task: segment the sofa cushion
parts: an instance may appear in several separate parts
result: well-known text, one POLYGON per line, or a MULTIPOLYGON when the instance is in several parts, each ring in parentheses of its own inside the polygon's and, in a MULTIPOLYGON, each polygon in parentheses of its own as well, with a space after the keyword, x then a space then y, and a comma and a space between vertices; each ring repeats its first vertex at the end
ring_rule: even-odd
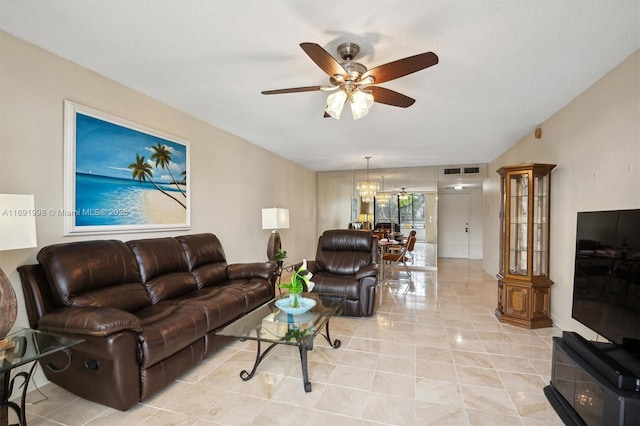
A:
POLYGON ((181 295, 197 288, 195 277, 189 271, 185 254, 180 243, 175 238, 157 238, 153 239, 134 240, 127 242, 137 261, 139 266, 141 278, 154 304, 166 299, 181 295))
POLYGON ((148 291, 151 298, 152 303, 155 304, 163 300, 171 299, 187 293, 197 288, 194 276, 188 272, 175 272, 158 276, 148 281, 144 284, 148 291))
POLYGON ((262 278, 253 278, 247 279, 231 280, 224 285, 225 291, 234 291, 242 297, 244 298, 245 306, 245 313, 250 311, 272 299, 274 296, 274 288, 270 282, 262 278))
POLYGON ((223 248, 219 240, 214 234, 208 233, 201 234, 185 235, 176 237, 176 240, 180 242, 186 257, 189 269, 195 277, 198 288, 202 288, 219 284, 224 282, 228 279, 227 268, 227 264, 223 248))
POLYGON ((218 238, 214 234, 208 233, 186 235, 175 237, 181 244, 186 256, 190 270, 192 270, 206 264, 217 263, 226 263, 224 251, 218 238))
POLYGON ((161 303, 147 307, 133 313, 141 319, 144 328, 138 335, 142 357, 141 362, 141 367, 146 368, 162 360, 183 349, 206 334, 206 320, 204 312, 197 307, 187 306, 170 303, 161 303))
POLYGON ((180 305, 184 305, 198 308, 204 313, 207 320, 207 332, 214 330, 240 316, 246 312, 246 302, 244 296, 240 293, 236 291, 229 291, 226 285, 218 286, 199 289, 172 300, 164 303, 174 303, 180 305))
POLYGON ((44 270, 54 299, 57 305, 63 305, 79 307, 92 306, 98 307, 102 306, 117 308, 132 312, 151 303, 149 295, 140 281, 139 271, 135 258, 125 243, 115 240, 97 240, 90 241, 56 244, 45 247, 36 255, 44 270))
POLYGON ((193 270, 192 273, 196 281, 198 288, 202 288, 219 285, 227 281, 228 280, 227 265, 226 263, 215 263, 204 265, 193 270))

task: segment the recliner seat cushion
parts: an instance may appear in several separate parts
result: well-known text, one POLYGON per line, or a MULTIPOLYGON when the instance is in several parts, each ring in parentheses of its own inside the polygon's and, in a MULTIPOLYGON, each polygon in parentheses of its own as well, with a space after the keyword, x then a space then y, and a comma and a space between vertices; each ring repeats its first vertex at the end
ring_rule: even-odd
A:
POLYGON ((143 329, 138 335, 138 340, 140 344, 141 358, 141 367, 146 368, 166 358, 188 346, 206 334, 206 322, 205 314, 199 307, 168 303, 154 304, 134 313, 139 317, 143 324, 143 329))
POLYGON ((218 328, 245 313, 246 311, 246 303, 243 295, 235 291, 229 291, 225 285, 212 287, 196 290, 174 299, 162 303, 173 303, 177 305, 184 305, 200 309, 204 314, 206 318, 206 331, 209 332, 218 328))
POLYGON ((356 279, 354 275, 339 275, 323 271, 315 274, 311 280, 315 283, 314 292, 322 294, 337 294, 344 295, 347 299, 358 300, 360 297, 361 288, 360 281, 356 279))
POLYGON ((252 279, 231 280, 223 287, 228 291, 234 291, 242 296, 245 302, 245 313, 250 311, 263 304, 274 296, 273 287, 271 283, 259 278, 250 278, 252 279))

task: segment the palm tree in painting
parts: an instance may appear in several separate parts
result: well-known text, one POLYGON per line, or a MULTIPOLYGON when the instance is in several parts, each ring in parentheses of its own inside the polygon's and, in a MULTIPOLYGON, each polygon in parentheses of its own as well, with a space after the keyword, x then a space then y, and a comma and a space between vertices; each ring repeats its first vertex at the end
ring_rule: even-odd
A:
POLYGON ((128 168, 132 170, 132 179, 137 179, 140 183, 147 180, 147 179, 153 184, 155 188, 174 200, 186 209, 186 205, 159 187, 156 183, 152 178, 153 171, 152 166, 145 161, 145 157, 138 154, 136 154, 136 162, 129 165, 128 168))
POLYGON ((157 168, 159 166, 163 169, 167 169, 171 177, 173 184, 175 185, 182 195, 186 197, 186 195, 176 180, 171 171, 170 164, 172 162, 171 153, 170 149, 158 142, 157 146, 150 147, 155 151, 150 158, 154 161, 157 168))

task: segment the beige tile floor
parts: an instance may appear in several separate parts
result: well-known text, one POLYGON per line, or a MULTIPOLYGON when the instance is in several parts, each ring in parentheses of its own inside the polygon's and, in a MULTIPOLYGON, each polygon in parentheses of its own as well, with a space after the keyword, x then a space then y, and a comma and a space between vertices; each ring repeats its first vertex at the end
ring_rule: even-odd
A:
MULTIPOLYGON (((253 342, 233 343, 209 358, 152 399, 138 404, 125 413, 80 399, 50 383, 42 389, 49 399, 28 406, 28 421, 30 425, 280 425, 563 425, 545 398, 542 390, 550 379, 551 337, 561 333, 557 328, 526 330, 499 323, 493 314, 496 300, 496 280, 481 269, 480 261, 439 259, 437 271, 424 268, 415 272, 414 286, 404 295, 406 280, 383 287, 379 294, 382 300, 370 318, 335 317, 331 323, 331 336, 342 341, 340 349, 331 349, 320 336, 308 358, 313 392, 305 393, 302 386, 298 354, 295 348, 281 346, 267 357, 252 380, 244 383, 237 374, 253 364, 255 347, 253 342)), ((424 264, 426 257, 417 250, 415 262, 424 264)), ((32 391, 27 399, 34 402, 42 397, 32 391)))

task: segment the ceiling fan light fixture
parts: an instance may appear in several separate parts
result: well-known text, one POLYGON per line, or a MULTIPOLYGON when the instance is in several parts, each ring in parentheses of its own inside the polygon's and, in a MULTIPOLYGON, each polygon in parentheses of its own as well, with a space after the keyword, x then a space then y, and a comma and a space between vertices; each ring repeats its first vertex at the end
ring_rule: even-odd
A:
POLYGON ((353 119, 356 120, 361 118, 368 114, 369 111, 374 102, 374 98, 372 94, 360 90, 356 90, 350 97, 350 103, 352 114, 353 119))
POLYGON ((345 91, 341 90, 331 94, 327 98, 327 106, 325 110, 327 114, 336 119, 340 119, 341 114, 347 99, 347 95, 345 91))
POLYGON ((398 194, 398 199, 401 200, 405 201, 408 200, 409 196, 410 195, 406 192, 404 187, 401 187, 402 191, 398 194))

